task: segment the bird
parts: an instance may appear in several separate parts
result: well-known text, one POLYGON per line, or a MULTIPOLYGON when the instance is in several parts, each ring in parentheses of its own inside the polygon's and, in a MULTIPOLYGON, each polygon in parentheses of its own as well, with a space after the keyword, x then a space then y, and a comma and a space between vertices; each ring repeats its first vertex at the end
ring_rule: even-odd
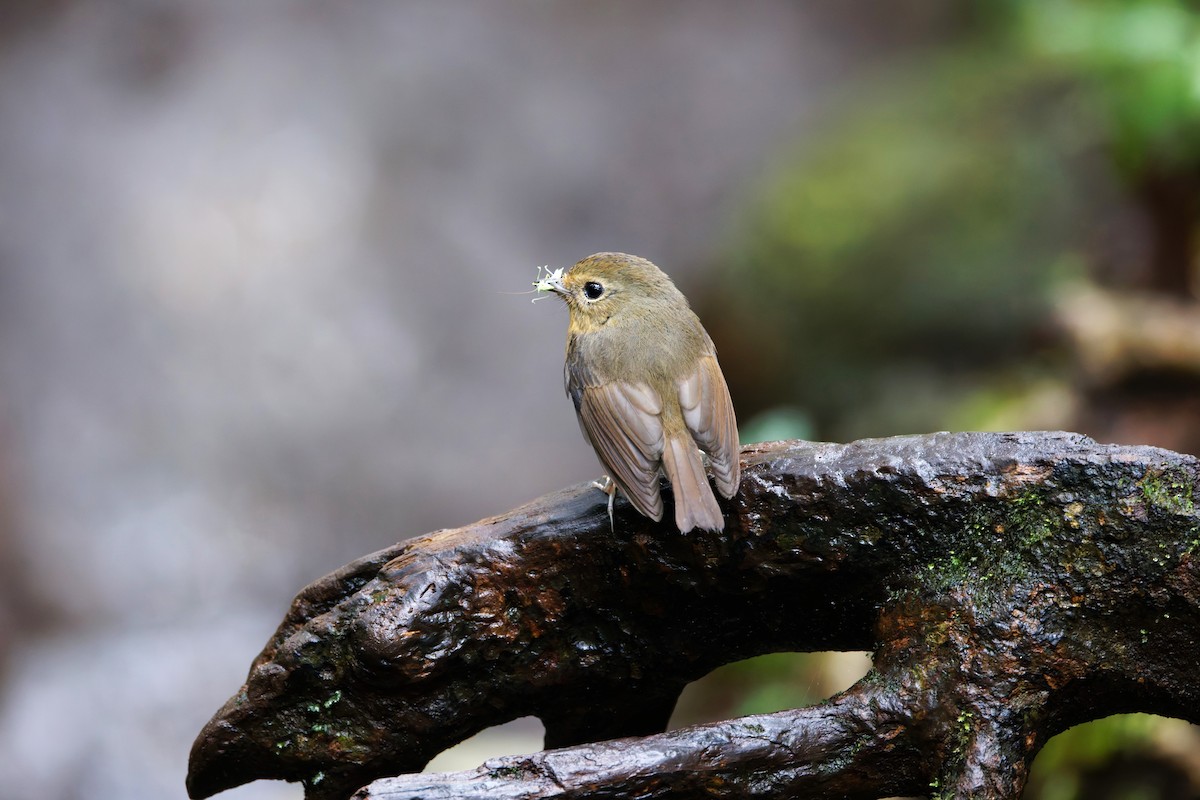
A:
POLYGON ((618 489, 642 515, 659 522, 664 515, 659 475, 665 474, 673 489, 676 527, 684 534, 694 529, 723 531, 725 519, 706 475, 702 452, 708 455, 717 489, 727 500, 737 493, 740 481, 739 438, 732 401, 712 341, 686 299, 662 270, 645 258, 617 252, 601 252, 578 261, 564 273, 560 268, 533 284, 537 290, 553 292, 565 302, 569 311, 564 380, 582 431, 608 473, 604 482, 595 484, 609 494, 610 525, 614 492, 618 489))

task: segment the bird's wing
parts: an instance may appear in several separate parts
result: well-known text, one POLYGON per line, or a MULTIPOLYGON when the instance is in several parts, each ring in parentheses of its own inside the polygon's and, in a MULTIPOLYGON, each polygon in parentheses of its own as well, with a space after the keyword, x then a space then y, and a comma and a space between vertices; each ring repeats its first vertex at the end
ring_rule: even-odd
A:
POLYGON ((710 456, 711 464, 718 489, 724 497, 731 498, 737 491, 740 481, 739 442, 735 416, 729 392, 715 355, 709 354, 700 358, 696 370, 679 383, 679 397, 685 423, 699 447, 710 456))
POLYGON ((598 385, 577 387, 572 396, 576 403, 581 428, 611 477, 634 506, 643 514, 655 520, 661 520, 663 509, 659 480, 664 440, 661 418, 662 404, 658 394, 647 385, 616 381, 598 385))

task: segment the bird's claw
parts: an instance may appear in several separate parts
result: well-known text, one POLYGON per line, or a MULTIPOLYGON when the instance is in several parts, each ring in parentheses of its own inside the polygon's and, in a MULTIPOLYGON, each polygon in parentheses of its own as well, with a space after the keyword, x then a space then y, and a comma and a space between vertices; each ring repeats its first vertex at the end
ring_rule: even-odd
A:
POLYGON ((610 522, 610 531, 615 531, 614 516, 613 511, 616 492, 616 485, 609 475, 605 475, 602 481, 593 481, 592 486, 600 490, 608 495, 607 509, 610 522))

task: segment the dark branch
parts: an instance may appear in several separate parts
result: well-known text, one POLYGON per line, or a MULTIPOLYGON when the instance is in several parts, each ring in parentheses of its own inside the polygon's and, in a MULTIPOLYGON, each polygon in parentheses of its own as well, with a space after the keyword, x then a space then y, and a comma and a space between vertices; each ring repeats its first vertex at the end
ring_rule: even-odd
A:
POLYGON ((726 532, 681 534, 618 505, 616 532, 610 532, 602 494, 582 486, 543 498, 504 516, 402 543, 348 566, 305 589, 251 670, 247 683, 201 732, 193 750, 188 790, 197 798, 258 778, 305 780, 310 800, 343 798, 377 777, 364 798, 719 797, 863 797, 936 792, 955 797, 1018 797, 1032 756, 1050 735, 1088 719, 1135 709, 1200 721, 1200 566, 1200 514, 1194 504, 1200 462, 1157 448, 1103 446, 1071 434, 937 434, 835 445, 792 442, 745 448, 742 491, 726 505, 726 532), (850 691, 818 707, 662 733, 680 689, 720 664, 767 652, 874 648, 874 670, 850 691), (483 728, 532 713, 546 724, 548 753, 497 760, 467 774, 413 775, 435 754, 483 728))
POLYGON ((901 740, 905 718, 888 712, 893 701, 874 687, 858 688, 824 705, 781 714, 759 715, 647 737, 618 739, 603 744, 553 750, 534 755, 495 759, 469 772, 420 774, 378 781, 355 797, 377 800, 413 800, 417 798, 487 798, 491 800, 526 800, 530 798, 645 797, 714 798, 875 797, 902 792, 919 783, 921 755, 901 740))

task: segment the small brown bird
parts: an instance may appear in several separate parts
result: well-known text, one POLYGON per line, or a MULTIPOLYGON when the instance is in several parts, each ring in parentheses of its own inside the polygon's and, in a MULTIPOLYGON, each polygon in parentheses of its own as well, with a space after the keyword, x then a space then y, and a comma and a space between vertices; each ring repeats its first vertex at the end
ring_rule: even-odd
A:
POLYGON ((612 494, 617 487, 642 514, 657 521, 664 515, 658 477, 664 472, 674 490, 676 524, 682 533, 697 528, 714 531, 724 529, 724 518, 706 476, 701 450, 709 455, 717 488, 726 499, 737 493, 740 477, 738 432, 732 403, 712 342, 686 300, 663 271, 646 259, 621 253, 597 253, 576 263, 564 275, 560 269, 534 284, 541 291, 554 291, 568 304, 569 318, 565 370, 566 389, 576 408, 581 429, 612 478, 601 487, 609 493, 611 514, 612 494))

